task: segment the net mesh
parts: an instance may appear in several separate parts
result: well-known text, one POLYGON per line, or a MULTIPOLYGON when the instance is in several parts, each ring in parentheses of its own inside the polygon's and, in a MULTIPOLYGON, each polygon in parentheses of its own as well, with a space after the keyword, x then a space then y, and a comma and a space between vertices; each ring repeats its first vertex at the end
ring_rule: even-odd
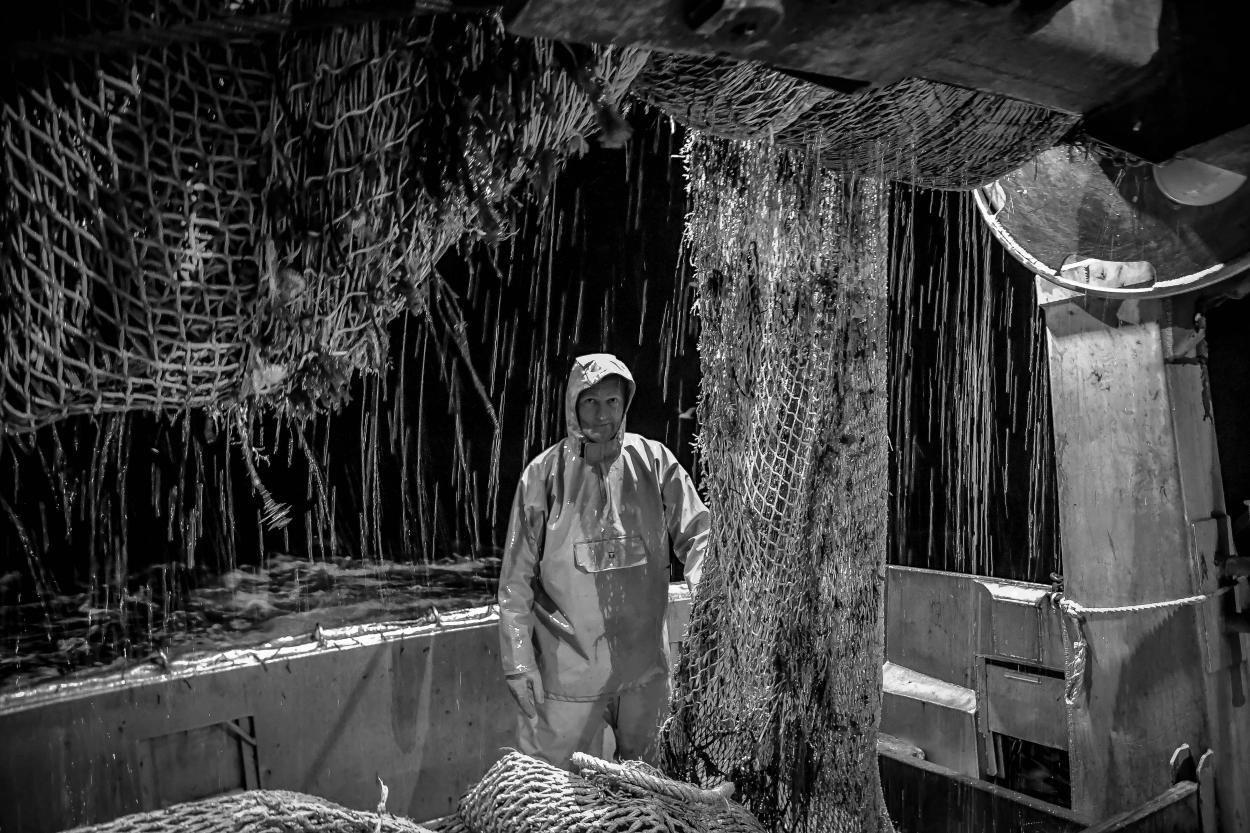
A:
POLYGON ((741 805, 718 796, 710 799, 691 798, 689 787, 653 773, 643 764, 632 764, 632 770, 586 757, 592 768, 571 773, 515 751, 509 751, 463 796, 457 813, 443 831, 463 830, 469 833, 573 833, 577 831, 600 831, 604 833, 763 833, 763 828, 741 805))
POLYGON ((354 810, 315 796, 280 790, 256 790, 177 804, 164 809, 127 815, 106 823, 77 828, 78 833, 169 833, 176 830, 197 833, 458 833, 673 833, 765 833, 759 823, 739 804, 719 794, 701 794, 688 785, 671 781, 644 764, 618 765, 581 755, 585 767, 575 774, 515 751, 507 751, 461 799, 456 813, 423 825, 386 813, 354 810))
POLYGON ((265 405, 301 417, 340 405, 352 376, 384 367, 387 323, 405 308, 428 318, 433 265, 445 249, 467 235, 497 237, 523 185, 544 180, 596 125, 598 110, 620 99, 643 59, 629 50, 600 49, 579 73, 562 70, 556 46, 508 37, 494 17, 423 16, 359 23, 343 8, 351 25, 263 33, 223 31, 211 38, 151 37, 152 46, 135 45, 137 31, 167 32, 179 22, 249 20, 271 8, 216 0, 184 0, 153 5, 82 3, 41 36, 94 34, 96 46, 113 34, 131 49, 56 53, 19 64, 4 94, 1 131, 8 190, 0 209, 4 350, 0 366, 0 423, 6 431, 30 431, 73 414, 265 405))
POLYGON ((800 149, 816 148, 822 163, 833 170, 874 172, 886 178, 931 188, 967 189, 985 184, 1009 172, 1055 143, 1074 126, 1077 117, 1007 98, 910 77, 879 88, 848 94, 822 87, 758 64, 686 55, 653 55, 633 86, 635 94, 681 122, 720 137, 743 140, 770 139, 782 146, 800 149))
POLYGON ((766 143, 694 138, 687 145, 689 208, 687 236, 697 278, 702 372, 700 456, 709 506, 716 520, 677 676, 673 712, 662 733, 665 772, 704 785, 726 779, 736 784, 744 803, 770 830, 871 831, 883 820, 875 746, 881 684, 883 580, 887 494, 885 346, 886 290, 885 195, 876 180, 822 173, 817 155, 791 152, 766 143))
POLYGON ((419 833, 432 833, 431 828, 417 824, 407 819, 383 813, 353 810, 315 796, 282 790, 252 790, 245 792, 177 804, 163 809, 127 815, 106 823, 76 828, 77 833, 241 833, 419 833))

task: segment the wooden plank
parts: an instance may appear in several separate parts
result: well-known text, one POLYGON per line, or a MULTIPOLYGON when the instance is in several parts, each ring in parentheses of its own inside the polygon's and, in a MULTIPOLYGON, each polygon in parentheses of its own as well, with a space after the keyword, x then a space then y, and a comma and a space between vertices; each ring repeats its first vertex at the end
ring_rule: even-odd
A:
POLYGON ((1186 781, 1172 786, 1162 793, 1134 808, 1105 820, 1086 829, 1084 833, 1201 833, 1198 808, 1198 784, 1186 781))
POLYGON ((954 0, 844 0, 834 3, 805 0, 755 4, 755 9, 785 9, 781 24, 760 36, 735 40, 701 37, 683 18, 681 5, 667 0, 529 0, 515 8, 507 27, 516 34, 570 41, 647 46, 667 52, 726 55, 835 79, 888 84, 910 75, 1028 101, 1061 111, 1084 114, 1138 83, 1157 52, 1162 0, 1069 0, 1036 9, 1035 26, 1024 26, 1020 4, 986 3, 972 5, 954 0))
MULTIPOLYGON (((1183 559, 1190 573, 1192 593, 1212 593, 1219 587, 1216 559, 1227 544, 1226 509, 1213 419, 1221 415, 1211 413, 1206 365, 1196 360, 1201 333, 1196 333, 1193 303, 1179 298, 1170 304, 1169 327, 1165 337, 1167 395, 1171 410, 1181 491, 1178 499, 1190 528, 1183 559)), ((1250 830, 1250 760, 1250 710, 1245 703, 1250 692, 1250 667, 1247 663, 1244 637, 1224 632, 1227 598, 1195 606, 1183 616, 1193 624, 1199 655, 1203 660, 1201 679, 1209 733, 1196 736, 1200 749, 1210 748, 1215 754, 1209 758, 1215 795, 1223 830, 1250 830)))
POLYGON ((1201 757, 1197 763, 1196 772, 1198 787, 1198 809, 1203 833, 1217 833, 1218 827, 1215 768, 1215 753, 1211 750, 1207 750, 1201 757))
MULTIPOLYGON (((1066 596, 1087 607, 1127 605, 1178 598, 1195 592, 1189 565, 1189 525, 1183 507, 1170 393, 1164 364, 1161 302, 1142 301, 1125 311, 1123 302, 1086 298, 1046 306, 1060 520, 1066 596)), ((1068 713, 1074 808, 1094 819, 1121 812, 1165 791, 1169 785, 1164 762, 1179 741, 1210 736, 1204 705, 1202 652, 1197 647, 1193 613, 1139 614, 1089 621, 1085 691, 1068 713)))
POLYGON ((1138 71, 1159 53, 1158 34, 1162 4, 1157 0, 1071 0, 1055 11, 1041 27, 1024 37, 999 37, 978 44, 976 49, 955 48, 920 69, 919 75, 934 80, 994 92, 1059 110, 1086 113, 1098 105, 1111 101, 1141 78, 1138 71), (1099 76, 1096 81, 1087 75, 1099 76))
POLYGON ((912 70, 972 37, 981 40, 999 32, 1005 36, 1013 24, 1012 8, 972 8, 953 0, 848 0, 835 4, 812 2, 785 3, 782 24, 762 38, 745 38, 736 43, 699 35, 672 0, 531 0, 515 6, 507 22, 509 30, 522 36, 551 38, 568 41, 644 45, 670 52, 693 54, 723 54, 822 75, 885 84, 916 73, 912 70))
POLYGON ((1196 779, 1196 766, 1188 743, 1182 743, 1173 753, 1169 761, 1169 770, 1172 782, 1177 783, 1184 781, 1192 781, 1196 779))
POLYGON ((1050 804, 923 760, 917 760, 879 746, 878 750, 886 805, 898 833, 942 833, 946 831, 963 831, 992 833, 1074 833, 1085 828, 1085 823, 1079 815, 1065 808, 1050 804))
POLYGON ((1250 124, 1243 124, 1205 141, 1185 149, 1177 155, 1201 161, 1214 166, 1245 175, 1250 175, 1250 124))

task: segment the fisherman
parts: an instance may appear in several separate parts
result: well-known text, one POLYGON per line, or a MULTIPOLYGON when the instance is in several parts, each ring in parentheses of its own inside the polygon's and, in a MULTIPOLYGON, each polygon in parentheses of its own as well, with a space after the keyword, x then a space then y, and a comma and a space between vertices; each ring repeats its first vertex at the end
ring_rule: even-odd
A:
POLYGON ((618 758, 655 762, 657 728, 667 709, 669 690, 665 618, 668 596, 670 552, 683 562, 685 582, 694 591, 708 537, 709 515, 688 474, 665 445, 625 431, 625 416, 636 387, 628 368, 610 353, 578 356, 570 374, 564 398, 567 437, 532 460, 521 475, 511 513, 499 584, 502 666, 518 708, 518 747, 523 752, 565 768, 575 751, 598 753, 604 725, 612 727, 618 758))

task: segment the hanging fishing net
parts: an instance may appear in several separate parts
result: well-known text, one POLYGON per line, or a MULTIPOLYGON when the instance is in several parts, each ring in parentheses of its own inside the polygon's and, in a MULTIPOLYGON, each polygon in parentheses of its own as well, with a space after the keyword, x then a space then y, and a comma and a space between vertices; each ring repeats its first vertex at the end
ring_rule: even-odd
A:
POLYGON ((633 85, 634 94, 681 122, 717 136, 741 140, 770 139, 787 148, 817 148, 823 164, 833 170, 870 173, 924 187, 965 189, 985 184, 1013 170, 1057 142, 1075 125, 1077 117, 1007 98, 910 77, 879 88, 849 94, 826 88, 757 64, 712 57, 653 54, 633 85))
POLYGON ((700 451, 704 486, 716 521, 677 676, 672 715, 662 733, 665 772, 704 785, 726 779, 736 784, 742 801, 769 829, 791 831, 862 831, 884 823, 875 748, 881 686, 883 575, 886 540, 886 199, 878 181, 823 172, 816 156, 789 152, 770 145, 696 138, 687 143, 689 206, 687 241, 697 277, 702 374, 700 451))
POLYGON ((385 367, 388 322, 405 309, 428 317, 435 260, 460 238, 499 236, 523 184, 543 183, 596 125, 596 115, 621 97, 642 60, 629 50, 597 49, 586 66, 562 68, 556 46, 506 36, 495 17, 427 16, 361 21, 362 11, 340 4, 182 0, 176 3, 120 4, 83 1, 57 4, 28 30, 8 34, 21 42, 4 94, 0 140, 8 185, 0 211, 4 352, 0 364, 0 428, 27 432, 74 414, 263 406, 298 417, 333 409, 343 401, 351 377, 385 367), (303 13, 328 25, 284 28, 303 13))

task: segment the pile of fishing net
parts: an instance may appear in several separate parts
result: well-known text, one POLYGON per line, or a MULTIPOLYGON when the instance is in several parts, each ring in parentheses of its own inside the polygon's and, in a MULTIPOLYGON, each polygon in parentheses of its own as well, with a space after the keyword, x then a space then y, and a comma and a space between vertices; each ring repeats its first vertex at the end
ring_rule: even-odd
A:
POLYGON ((75 829, 79 833, 431 833, 431 829, 409 820, 384 813, 352 810, 315 796, 282 790, 255 790, 173 805, 164 809, 128 815, 110 822, 75 829))
POLYGON ((405 309, 427 318, 437 298, 435 262, 457 240, 499 236, 526 189, 540 190, 622 96, 644 58, 628 50, 596 48, 582 64, 565 68, 564 47, 507 36, 495 16, 369 14, 370 5, 309 0, 186 0, 116 3, 99 0, 62 0, 43 5, 7 30, 9 77, 0 90, 0 148, 7 184, 0 208, 0 430, 27 432, 74 414, 265 407, 298 417, 331 410, 345 398, 351 377, 386 367, 388 322, 405 309))
POLYGON ((129 815, 114 821, 78 829, 79 833, 344 833, 763 833, 763 828, 742 806, 729 799, 725 791, 703 790, 669 779, 642 763, 616 764, 580 754, 574 757, 575 774, 514 751, 507 752, 462 798, 457 813, 424 826, 384 812, 385 797, 377 812, 355 811, 317 797, 280 790, 257 790, 179 804, 165 809, 129 815))
POLYGON ((432 826, 443 833, 647 833, 763 833, 763 829, 745 808, 728 798, 724 791, 700 789, 665 777, 642 763, 615 764, 579 753, 573 758, 573 773, 514 751, 506 753, 462 798, 456 814, 432 826))

